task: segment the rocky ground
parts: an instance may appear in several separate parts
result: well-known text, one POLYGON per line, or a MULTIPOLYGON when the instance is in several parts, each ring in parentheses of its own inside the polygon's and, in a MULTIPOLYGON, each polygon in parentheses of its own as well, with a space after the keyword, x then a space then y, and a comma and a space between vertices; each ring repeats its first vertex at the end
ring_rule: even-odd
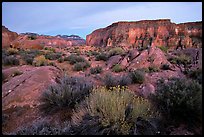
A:
MULTIPOLYGON (((3 41, 2 58, 2 130, 3 134, 11 134, 16 133, 18 129, 32 125, 33 122, 38 121, 52 123, 60 123, 69 122, 75 118, 72 114, 74 110, 72 108, 64 109, 60 109, 54 113, 48 114, 43 113, 41 106, 42 103, 41 98, 50 85, 58 84, 63 76, 78 77, 92 83, 94 87, 111 85, 115 86, 120 85, 127 86, 130 91, 143 98, 148 99, 150 94, 156 94, 158 81, 162 79, 166 83, 172 78, 177 78, 181 79, 186 78, 191 80, 193 78, 188 74, 192 71, 199 72, 195 79, 202 83, 202 41, 195 41, 195 38, 187 39, 195 42, 187 45, 187 48, 177 48, 176 43, 173 47, 163 46, 156 46, 162 38, 169 36, 168 41, 164 41, 164 44, 169 44, 170 39, 177 37, 176 33, 169 37, 174 29, 178 28, 180 31, 188 25, 184 24, 176 25, 167 20, 157 21, 156 25, 158 30, 156 35, 151 46, 146 46, 150 37, 144 36, 143 45, 138 45, 139 41, 134 41, 132 35, 143 35, 141 24, 151 24, 151 22, 140 22, 136 24, 137 29, 131 30, 128 35, 130 38, 126 39, 121 34, 125 29, 118 30, 118 28, 126 28, 127 23, 116 23, 104 29, 100 29, 87 36, 86 46, 80 39, 78 41, 74 40, 70 43, 61 36, 54 37, 37 36, 37 40, 32 41, 27 39, 30 35, 26 34, 18 35, 11 32, 5 28, 2 37, 3 41), (144 78, 141 82, 136 83, 132 82, 130 75, 133 71, 138 71, 142 73, 144 78), (104 38, 100 37, 99 33, 103 34, 105 29, 108 34, 104 34, 104 38), (44 46, 40 45, 41 48, 34 47, 44 41, 44 46), (113 38, 108 40, 109 33, 113 38), (80 47, 77 43, 83 43, 80 47), (108 82, 107 76, 111 77, 108 82), (164 22, 164 26, 161 26, 162 22, 164 22), (124 38, 121 42, 120 37, 124 38), (171 29, 167 26, 173 26, 171 29), (66 44, 69 46, 61 46, 66 44), (22 45, 18 46, 20 42, 22 45), (107 46, 107 41, 109 41, 107 46)), ((171 125, 165 126, 164 134, 177 135, 187 135, 202 134, 202 126, 198 126, 192 130, 184 122, 177 125, 171 125)), ((202 39, 202 34, 200 34, 200 30, 195 27, 195 31, 189 32, 190 36, 194 35, 202 39)), ((88 123, 87 127, 98 123, 87 116, 87 120, 81 122, 88 123)), ((72 128, 73 134, 89 134, 87 130, 79 131, 72 128)), ((148 32, 153 34, 153 28, 150 27, 148 32)), ((84 116, 83 108, 78 113, 84 116)), ((93 129, 90 134, 94 134, 97 130, 93 129)), ((130 29, 135 27, 133 23, 130 29)), ((85 128, 82 123, 81 129, 85 128)), ((193 24, 199 26, 200 23, 193 24)), ((66 133, 71 135, 71 132, 66 133)))

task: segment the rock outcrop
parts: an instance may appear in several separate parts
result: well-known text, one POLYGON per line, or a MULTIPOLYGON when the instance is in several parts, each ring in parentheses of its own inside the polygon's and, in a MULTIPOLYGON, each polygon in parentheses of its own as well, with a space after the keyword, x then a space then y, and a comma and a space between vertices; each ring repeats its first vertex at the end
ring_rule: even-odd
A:
POLYGON ((134 22, 120 22, 114 23, 111 25, 105 28, 98 29, 94 31, 86 37, 86 43, 87 45, 96 46, 129 46, 136 47, 159 46, 167 46, 171 48, 186 47, 202 47, 202 21, 198 22, 193 22, 177 24, 171 22, 170 19, 162 19, 158 20, 145 20, 134 22))
POLYGON ((37 49, 41 49, 45 46, 58 47, 66 48, 64 47, 72 46, 85 45, 86 41, 82 38, 76 35, 69 35, 71 36, 63 35, 52 36, 44 35, 39 35, 35 33, 22 33, 18 35, 16 32, 13 32, 7 29, 6 27, 2 26, 2 47, 11 47, 20 48, 37 49))
POLYGON ((3 70, 4 73, 9 73, 14 69, 23 72, 23 74, 14 77, 7 82, 2 85, 2 111, 4 118, 4 124, 3 128, 4 128, 3 132, 12 132, 19 127, 25 126, 34 120, 38 119, 40 117, 38 109, 41 102, 39 100, 43 92, 47 87, 49 85, 55 83, 56 78, 60 77, 61 74, 59 70, 52 66, 34 67, 25 65, 20 67, 10 68, 3 70))
POLYGON ((11 32, 13 31, 7 30, 9 29, 4 26, 2 26, 2 47, 9 47, 10 43, 18 37, 18 34, 15 32, 11 32))
POLYGON ((64 48, 70 46, 74 46, 83 45, 85 44, 85 40, 79 37, 80 36, 75 37, 69 36, 60 36, 62 35, 52 36, 41 35, 30 33, 23 33, 25 34, 20 34, 18 38, 11 43, 11 44, 13 47, 26 48, 41 49, 45 46, 55 47, 59 47, 64 48))

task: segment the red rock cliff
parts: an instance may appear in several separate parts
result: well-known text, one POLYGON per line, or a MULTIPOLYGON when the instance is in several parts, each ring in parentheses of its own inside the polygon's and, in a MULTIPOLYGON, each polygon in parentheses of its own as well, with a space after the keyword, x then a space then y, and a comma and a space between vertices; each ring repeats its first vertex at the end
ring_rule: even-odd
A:
POLYGON ((11 32, 13 31, 7 30, 9 29, 4 26, 2 26, 2 47, 9 47, 10 43, 18 37, 18 34, 15 32, 11 32))
POLYGON ((136 46, 134 47, 141 46, 149 46, 147 45, 156 46, 166 46, 174 48, 178 46, 191 47, 202 47, 202 22, 193 22, 177 24, 171 22, 170 19, 161 19, 159 20, 145 20, 134 22, 120 22, 114 23, 111 25, 105 28, 99 29, 94 31, 86 37, 86 44, 88 45, 99 46, 136 46))

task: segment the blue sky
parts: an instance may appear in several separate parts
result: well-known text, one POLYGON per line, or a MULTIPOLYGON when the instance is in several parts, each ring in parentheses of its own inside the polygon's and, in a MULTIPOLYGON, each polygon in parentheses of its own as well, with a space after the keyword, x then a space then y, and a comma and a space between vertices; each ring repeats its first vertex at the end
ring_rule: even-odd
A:
POLYGON ((64 35, 68 35, 75 34, 80 36, 84 38, 93 31, 100 28, 103 28, 115 22, 122 21, 133 21, 153 19, 160 19, 165 18, 171 19, 172 22, 176 23, 191 22, 198 21, 202 21, 202 2, 2 2, 2 24, 11 30, 18 33, 31 32, 42 34, 50 35, 54 36, 59 34, 64 35))

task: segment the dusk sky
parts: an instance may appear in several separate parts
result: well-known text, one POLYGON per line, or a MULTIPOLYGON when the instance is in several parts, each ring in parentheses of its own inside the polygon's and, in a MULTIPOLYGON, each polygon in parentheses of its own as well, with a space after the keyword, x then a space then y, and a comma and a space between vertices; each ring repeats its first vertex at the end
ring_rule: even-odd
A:
POLYGON ((97 29, 106 27, 111 24, 115 22, 122 21, 132 21, 162 19, 171 19, 171 22, 178 23, 200 21, 202 21, 202 2, 3 2, 2 7, 2 25, 6 26, 10 30, 19 33, 31 32, 41 34, 50 35, 54 36, 59 34, 62 35, 70 35, 74 34, 84 38, 93 31, 97 29))

